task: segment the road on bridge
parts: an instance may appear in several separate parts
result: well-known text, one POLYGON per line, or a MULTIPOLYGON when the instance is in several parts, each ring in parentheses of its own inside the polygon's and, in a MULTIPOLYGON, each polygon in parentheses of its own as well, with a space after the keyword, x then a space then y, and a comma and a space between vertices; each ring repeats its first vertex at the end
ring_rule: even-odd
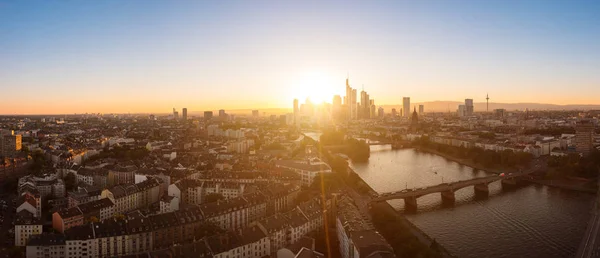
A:
POLYGON ((373 201, 382 201, 394 199, 399 199, 411 197, 418 197, 429 194, 439 192, 451 191, 455 191, 466 187, 481 184, 487 184, 496 181, 504 179, 510 179, 522 176, 527 175, 533 172, 535 170, 523 171, 525 172, 514 173, 502 176, 496 175, 465 180, 454 182, 448 183, 444 183, 437 185, 415 189, 407 189, 400 191, 380 194, 379 197, 373 199, 373 201))

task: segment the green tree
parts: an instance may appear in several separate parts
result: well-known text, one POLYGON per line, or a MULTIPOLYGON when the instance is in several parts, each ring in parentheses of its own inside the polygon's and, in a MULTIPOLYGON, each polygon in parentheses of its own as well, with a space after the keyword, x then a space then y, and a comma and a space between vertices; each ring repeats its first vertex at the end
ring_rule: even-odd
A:
POLYGON ((77 179, 75 174, 73 173, 66 173, 68 174, 64 177, 65 187, 67 191, 74 191, 77 185, 77 179))

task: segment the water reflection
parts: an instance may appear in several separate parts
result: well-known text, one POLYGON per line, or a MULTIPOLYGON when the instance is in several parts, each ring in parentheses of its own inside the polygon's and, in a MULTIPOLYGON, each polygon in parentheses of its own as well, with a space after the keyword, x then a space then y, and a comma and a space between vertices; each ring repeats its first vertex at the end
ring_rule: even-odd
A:
MULTIPOLYGON (((584 232, 589 215, 589 210, 594 195, 566 191, 537 185, 532 185, 515 189, 503 189, 500 182, 496 181, 489 185, 489 197, 483 197, 474 194, 473 187, 466 187, 455 192, 456 201, 454 205, 443 205, 440 194, 435 193, 417 198, 418 210, 416 214, 407 214, 407 217, 421 229, 459 257, 568 257, 574 254, 584 232)), ((401 150, 392 150, 382 146, 372 146, 371 158, 368 162, 351 164, 357 173, 378 192, 398 191, 407 188, 419 188, 446 182, 456 181, 488 176, 484 171, 476 170, 438 156, 409 149, 401 150)), ((403 200, 393 200, 389 203, 401 212, 405 212, 403 200)))

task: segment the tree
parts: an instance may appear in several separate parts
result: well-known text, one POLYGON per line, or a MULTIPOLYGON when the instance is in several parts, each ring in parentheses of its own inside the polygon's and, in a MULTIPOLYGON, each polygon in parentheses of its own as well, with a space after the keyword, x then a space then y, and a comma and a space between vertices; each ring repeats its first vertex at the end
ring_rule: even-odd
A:
POLYGON ((4 173, 6 168, 7 163, 5 157, 1 156, 0 157, 0 166, 2 166, 3 170, 4 173))
POLYGON ((275 142, 270 144, 266 146, 264 146, 265 151, 266 150, 284 150, 285 148, 284 146, 277 142, 275 142))
POLYGON ((205 198, 205 202, 215 202, 219 200, 224 200, 225 198, 224 196, 218 193, 209 193, 205 198))
POLYGON ((64 179, 65 187, 67 191, 71 191, 76 189, 75 188, 77 184, 77 179, 74 173, 67 173, 67 174, 64 179))
POLYGON ((33 163, 32 164, 30 168, 33 173, 36 174, 40 173, 42 170, 46 162, 46 158, 44 154, 40 151, 35 151, 32 156, 33 163))

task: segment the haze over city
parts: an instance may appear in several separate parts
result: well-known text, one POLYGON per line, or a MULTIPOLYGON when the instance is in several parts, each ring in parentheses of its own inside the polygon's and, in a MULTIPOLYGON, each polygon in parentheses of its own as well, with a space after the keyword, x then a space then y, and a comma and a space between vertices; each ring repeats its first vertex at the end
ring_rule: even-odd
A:
POLYGON ((90 3, 50 1, 1 1, 0 7, 0 87, 5 97, 0 103, 0 114, 111 113, 166 113, 173 107, 186 107, 190 110, 290 108, 293 98, 330 102, 333 95, 343 95, 344 80, 349 76, 353 88, 364 89, 377 98, 378 105, 399 105, 403 96, 410 96, 413 102, 442 101, 463 101, 466 97, 482 103, 487 93, 497 103, 599 104, 600 62, 600 3, 594 2, 566 1, 372 1, 358 2, 336 1, 268 1, 180 2, 176 4, 158 1, 99 1, 90 3))
POLYGON ((125 0, 79 1, 0 1, 0 258, 104 258, 109 257, 214 258, 414 258, 600 257, 600 37, 600 1, 532 0, 442 0, 308 1, 244 0, 205 1, 125 0))

